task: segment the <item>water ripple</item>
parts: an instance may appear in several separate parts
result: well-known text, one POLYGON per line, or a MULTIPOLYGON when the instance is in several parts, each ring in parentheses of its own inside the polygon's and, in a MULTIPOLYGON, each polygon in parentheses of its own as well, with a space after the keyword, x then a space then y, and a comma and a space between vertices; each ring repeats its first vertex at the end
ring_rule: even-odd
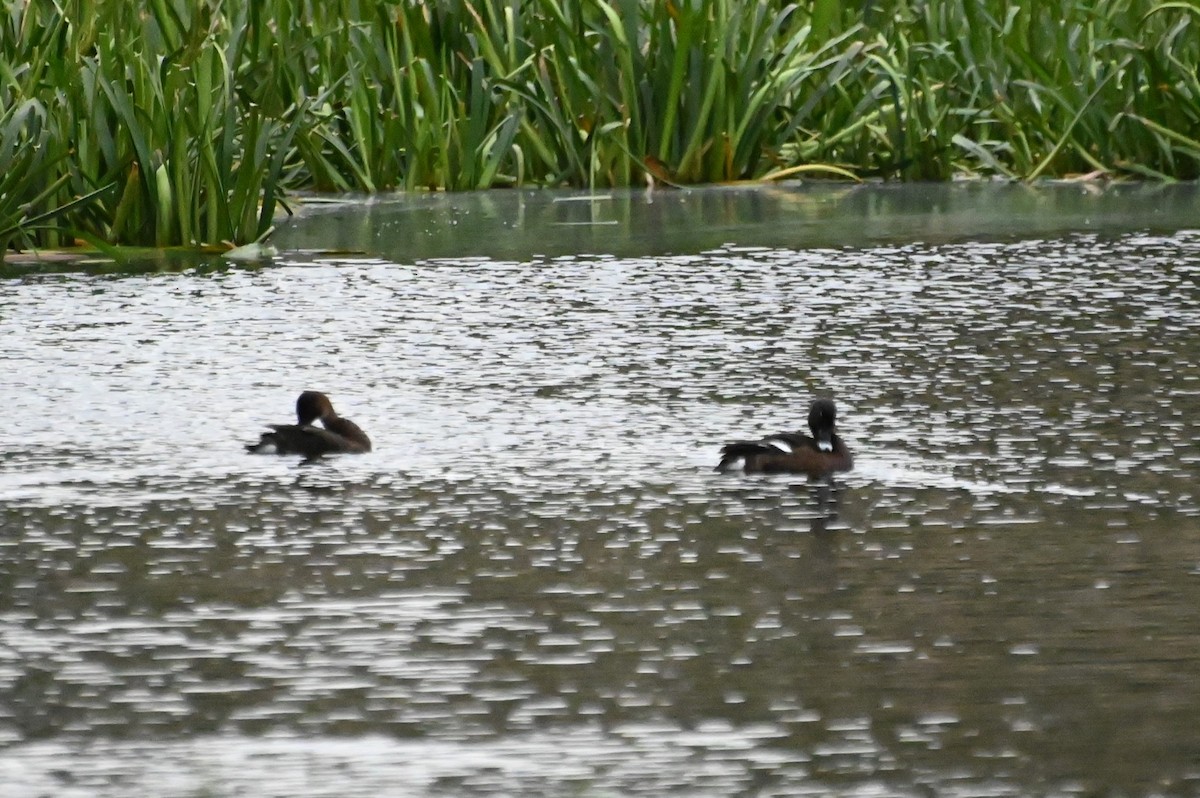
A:
POLYGON ((686 256, 397 261, 288 254, 269 269, 127 277, 55 275, 11 281, 0 300, 9 427, 0 449, 0 678, 0 778, 23 794, 326 795, 513 794, 925 794, 1009 795, 1036 788, 1077 792, 1067 774, 1091 773, 1084 786, 1194 788, 1198 661, 1193 649, 1200 434, 1200 232, 818 249, 728 246, 686 256), (830 486, 790 478, 714 475, 716 449, 724 440, 801 427, 809 398, 836 396, 857 468, 830 486), (264 423, 287 421, 299 389, 321 388, 376 441, 376 452, 309 465, 243 453, 264 423), (1128 737, 1120 763, 1092 744, 1074 720, 1128 737))

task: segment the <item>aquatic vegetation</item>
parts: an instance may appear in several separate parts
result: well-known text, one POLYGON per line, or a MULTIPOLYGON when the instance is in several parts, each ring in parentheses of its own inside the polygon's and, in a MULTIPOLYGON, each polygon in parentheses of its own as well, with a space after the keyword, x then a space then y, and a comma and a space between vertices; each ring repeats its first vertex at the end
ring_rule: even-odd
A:
POLYGON ((1086 173, 1170 179, 1200 178, 1200 15, 1192 3, 1131 0, 1065 0, 1027 5, 959 0, 785 3, 756 0, 459 0, 202 2, 156 0, 144 6, 105 0, 64 0, 57 4, 9 3, 0 17, 0 245, 53 246, 79 239, 145 245, 243 243, 264 237, 286 191, 462 190, 517 185, 624 186, 656 177, 676 183, 771 179, 819 169, 834 175, 941 181, 963 175, 1025 179, 1086 173))

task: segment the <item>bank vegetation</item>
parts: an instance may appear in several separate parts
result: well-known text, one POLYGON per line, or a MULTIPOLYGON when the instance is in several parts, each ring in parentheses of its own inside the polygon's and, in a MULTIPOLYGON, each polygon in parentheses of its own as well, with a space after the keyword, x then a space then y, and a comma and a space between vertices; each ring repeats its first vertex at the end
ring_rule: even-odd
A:
POLYGON ((1025 180, 1083 174, 1162 180, 1200 177, 1200 10, 1195 3, 1122 0, 949 0, 780 3, 769 0, 200 0, 10 2, 0 17, 0 242, 5 248, 58 246, 79 240, 157 246, 248 242, 263 236, 288 193, 299 191, 471 190, 525 185, 591 187, 634 186, 650 179, 677 184, 811 177, 933 181, 967 177, 1025 180))

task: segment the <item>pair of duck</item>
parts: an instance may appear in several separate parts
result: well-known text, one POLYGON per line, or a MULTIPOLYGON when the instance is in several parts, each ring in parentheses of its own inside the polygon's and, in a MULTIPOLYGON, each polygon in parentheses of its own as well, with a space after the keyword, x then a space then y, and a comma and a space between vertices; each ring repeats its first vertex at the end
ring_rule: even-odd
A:
MULTIPOLYGON (((853 463, 852 455, 843 440, 836 434, 836 406, 830 399, 813 400, 809 408, 808 421, 811 436, 800 433, 780 433, 752 441, 735 441, 722 447, 720 461, 716 468, 717 472, 740 471, 747 473, 793 473, 819 477, 835 472, 851 470, 853 463)), ((329 398, 321 392, 304 391, 296 402, 297 425, 270 425, 270 431, 262 433, 260 442, 246 446, 249 452, 301 455, 310 460, 332 453, 365 453, 371 450, 371 442, 363 430, 351 421, 337 415, 329 398), (322 426, 314 426, 319 419, 322 426)))

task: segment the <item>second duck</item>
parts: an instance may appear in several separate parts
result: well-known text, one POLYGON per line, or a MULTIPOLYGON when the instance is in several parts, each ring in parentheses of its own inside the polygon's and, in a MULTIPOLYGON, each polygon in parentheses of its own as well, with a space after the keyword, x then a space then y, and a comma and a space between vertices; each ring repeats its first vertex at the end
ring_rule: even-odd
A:
POLYGON ((811 437, 798 432, 780 433, 754 441, 737 441, 722 446, 720 462, 716 468, 718 472, 740 470, 746 473, 801 473, 816 478, 835 472, 848 471, 853 467, 853 458, 846 444, 836 433, 836 407, 832 399, 814 399, 809 408, 808 421, 811 437))
POLYGON ((297 425, 268 425, 271 431, 263 433, 259 442, 246 447, 249 452, 256 453, 297 454, 312 459, 335 453, 368 453, 372 447, 370 440, 363 430, 353 422, 337 415, 330 400, 325 394, 315 391, 303 391, 296 401, 297 425), (321 427, 313 425, 318 419, 322 423, 321 427))

